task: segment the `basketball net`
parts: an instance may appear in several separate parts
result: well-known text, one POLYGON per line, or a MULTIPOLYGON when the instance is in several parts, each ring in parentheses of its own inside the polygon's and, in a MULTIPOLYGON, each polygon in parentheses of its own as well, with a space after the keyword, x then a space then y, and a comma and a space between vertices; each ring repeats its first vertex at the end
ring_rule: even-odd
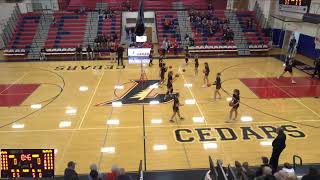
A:
POLYGON ((318 24, 318 26, 315 38, 315 49, 320 49, 320 24, 318 24))
POLYGON ((147 77, 146 73, 144 69, 142 59, 141 61, 141 73, 139 83, 140 86, 143 86, 147 84, 146 81, 148 80, 147 77))

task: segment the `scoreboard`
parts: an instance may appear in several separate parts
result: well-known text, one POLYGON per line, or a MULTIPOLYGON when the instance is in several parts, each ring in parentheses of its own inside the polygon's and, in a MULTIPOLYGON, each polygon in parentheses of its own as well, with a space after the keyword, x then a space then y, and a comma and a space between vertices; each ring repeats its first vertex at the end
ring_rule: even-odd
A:
POLYGON ((279 0, 279 10, 282 11, 286 11, 300 13, 307 13, 309 9, 311 2, 311 0, 279 0))
POLYGON ((22 177, 29 178, 54 178, 54 149, 1 149, 1 178, 24 178, 22 177))

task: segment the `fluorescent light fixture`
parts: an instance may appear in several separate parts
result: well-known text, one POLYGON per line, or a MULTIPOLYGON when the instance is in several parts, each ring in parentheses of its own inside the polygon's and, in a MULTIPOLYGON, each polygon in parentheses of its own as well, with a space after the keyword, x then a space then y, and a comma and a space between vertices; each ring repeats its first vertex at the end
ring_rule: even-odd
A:
POLYGON ((159 104, 159 101, 153 100, 154 101, 150 101, 149 104, 151 105, 155 105, 159 104))
POLYGON ((77 113, 77 109, 71 107, 67 107, 67 111, 66 109, 65 113, 71 115, 75 115, 77 113))
POLYGON ((232 99, 233 98, 230 97, 226 98, 226 101, 230 102, 232 99))
POLYGON ((114 89, 124 89, 124 86, 122 85, 115 85, 114 89))
POLYGON ((109 119, 111 120, 107 120, 107 125, 119 125, 120 123, 121 122, 117 119, 109 119))
POLYGON ((111 154, 115 153, 115 147, 105 147, 101 148, 101 150, 102 153, 107 153, 111 154))
POLYGON ((261 141, 260 144, 262 146, 271 146, 272 145, 272 141, 261 141))
POLYGON ((185 82, 184 87, 191 88, 193 85, 190 83, 186 83, 185 82))
POLYGON ((186 101, 185 99, 185 104, 190 105, 196 104, 194 103, 196 102, 195 99, 187 99, 186 101))
POLYGON ((83 92, 88 91, 88 86, 80 86, 79 89, 79 91, 83 92))
POLYGON ((151 122, 153 124, 162 124, 162 119, 152 119, 151 122))
POLYGON ((243 116, 239 119, 243 122, 249 122, 253 121, 253 118, 250 116, 243 116))
POLYGON ((218 147, 217 143, 205 143, 204 142, 203 147, 205 150, 210 149, 217 149, 218 147))
POLYGON ((59 128, 64 128, 72 126, 71 125, 71 121, 61 121, 59 124, 59 128))
POLYGON ((157 89, 159 87, 158 84, 159 83, 156 83, 154 84, 150 86, 149 85, 149 89, 157 89))
POLYGON ((12 126, 12 128, 17 129, 21 129, 25 127, 25 125, 23 124, 18 123, 14 123, 12 126))
POLYGON ((162 151, 167 150, 167 145, 163 144, 157 144, 153 146, 153 150, 156 151, 162 151))
POLYGON ((204 117, 194 117, 192 118, 194 123, 203 123, 204 121, 204 117))
POLYGON ((42 107, 42 105, 40 104, 34 104, 30 106, 32 109, 41 109, 42 107))
POLYGON ((120 101, 114 101, 116 102, 112 102, 112 107, 122 107, 122 102, 120 101))

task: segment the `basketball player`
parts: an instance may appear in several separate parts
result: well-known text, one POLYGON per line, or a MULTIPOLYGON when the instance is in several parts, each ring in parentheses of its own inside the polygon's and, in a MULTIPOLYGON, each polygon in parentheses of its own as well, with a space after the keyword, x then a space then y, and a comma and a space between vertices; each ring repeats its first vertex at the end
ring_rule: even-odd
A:
POLYGON ((165 56, 161 55, 159 57, 159 68, 160 68, 163 66, 161 65, 164 61, 164 57, 165 56))
POLYGON ((185 63, 188 64, 189 59, 190 55, 189 51, 188 53, 187 51, 185 54, 185 63))
POLYGON ((215 83, 216 87, 214 94, 214 102, 216 100, 216 96, 219 95, 219 99, 221 99, 221 95, 219 91, 221 88, 221 77, 220 79, 221 73, 217 73, 216 79, 214 85, 215 83))
POLYGON ((209 81, 208 77, 210 72, 209 66, 207 62, 205 62, 204 65, 205 65, 205 69, 203 70, 204 76, 203 81, 204 79, 204 85, 201 87, 208 87, 209 81))
POLYGON ((152 48, 150 49, 149 60, 149 67, 153 65, 153 59, 154 49, 152 48))
POLYGON ((198 69, 199 65, 198 58, 198 54, 196 54, 195 57, 195 74, 197 77, 198 73, 198 69))
POLYGON ((161 66, 160 71, 160 84, 161 86, 164 82, 165 78, 165 74, 167 70, 166 65, 165 63, 161 63, 162 68, 161 66))
POLYGON ((167 92, 164 98, 165 101, 169 95, 170 96, 171 96, 173 92, 173 79, 174 81, 173 76, 173 71, 169 71, 168 73, 167 88, 167 92))
POLYGON ((240 91, 238 89, 234 89, 232 99, 230 103, 229 102, 229 106, 231 106, 231 108, 229 116, 229 120, 225 121, 227 122, 230 122, 232 120, 236 120, 237 118, 238 113, 238 109, 240 105, 240 91), (233 117, 233 113, 235 114, 234 118, 231 117, 233 117))
POLYGON ((279 79, 287 72, 289 72, 291 76, 291 83, 293 84, 297 83, 293 80, 293 65, 294 59, 289 56, 288 56, 285 62, 285 67, 283 73, 278 77, 276 78, 279 79))
POLYGON ((174 119, 176 115, 177 114, 180 120, 184 120, 184 119, 180 114, 179 107, 184 105, 180 103, 179 98, 179 93, 178 93, 174 96, 173 101, 174 99, 173 108, 173 114, 170 119, 170 122, 174 122, 173 118, 174 119))

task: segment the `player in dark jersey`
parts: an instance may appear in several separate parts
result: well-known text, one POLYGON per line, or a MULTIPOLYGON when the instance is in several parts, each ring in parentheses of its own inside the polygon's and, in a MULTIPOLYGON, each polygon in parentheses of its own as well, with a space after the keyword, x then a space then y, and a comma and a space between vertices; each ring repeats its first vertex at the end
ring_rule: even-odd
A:
POLYGON ((177 93, 173 98, 174 102, 173 103, 173 114, 170 119, 170 122, 174 122, 173 118, 174 119, 177 114, 180 120, 181 120, 185 119, 180 115, 179 107, 184 105, 180 103, 179 98, 179 93, 177 93))
POLYGON ((159 57, 159 68, 160 68, 163 66, 161 65, 164 61, 164 57, 165 56, 161 55, 159 57))
POLYGON ((317 74, 319 79, 320 77, 320 57, 318 57, 314 62, 314 67, 315 65, 314 70, 314 74, 313 72, 312 78, 314 78, 317 74))
POLYGON ((169 71, 168 73, 167 86, 167 92, 164 98, 165 100, 169 97, 167 96, 171 96, 173 93, 173 79, 174 81, 173 76, 173 71, 169 71))
POLYGON ((198 54, 196 54, 195 57, 195 74, 197 77, 198 73, 198 69, 199 65, 198 58, 198 54))
POLYGON ((209 82, 209 78, 208 78, 210 71, 209 66, 207 62, 205 62, 204 65, 205 65, 205 69, 203 70, 204 76, 203 81, 204 79, 204 85, 201 87, 208 87, 209 82))
POLYGON ((238 89, 234 89, 232 99, 229 104, 229 105, 231 108, 229 115, 229 120, 225 122, 230 122, 232 120, 236 120, 237 118, 238 113, 238 109, 240 105, 240 91, 238 89), (235 114, 234 119, 233 117, 233 113, 235 114))
POLYGON ((165 63, 161 63, 162 68, 161 66, 160 71, 160 85, 162 85, 164 83, 165 79, 165 74, 167 70, 166 64, 165 63))
POLYGON ((185 62, 187 65, 190 57, 190 53, 188 52, 187 52, 185 54, 185 62))
POLYGON ((153 58, 154 50, 155 49, 151 48, 149 56, 149 66, 152 66, 153 64, 153 58))
POLYGON ((221 88, 221 80, 220 76, 221 78, 221 73, 217 73, 216 79, 214 84, 216 87, 214 94, 214 100, 216 100, 216 96, 219 95, 219 99, 221 99, 221 95, 219 91, 221 88))
POLYGON ((296 83, 293 78, 293 67, 294 59, 289 56, 288 56, 285 62, 285 67, 283 73, 278 77, 276 78, 279 79, 287 72, 289 72, 291 76, 291 82, 292 84, 296 84, 296 83))

